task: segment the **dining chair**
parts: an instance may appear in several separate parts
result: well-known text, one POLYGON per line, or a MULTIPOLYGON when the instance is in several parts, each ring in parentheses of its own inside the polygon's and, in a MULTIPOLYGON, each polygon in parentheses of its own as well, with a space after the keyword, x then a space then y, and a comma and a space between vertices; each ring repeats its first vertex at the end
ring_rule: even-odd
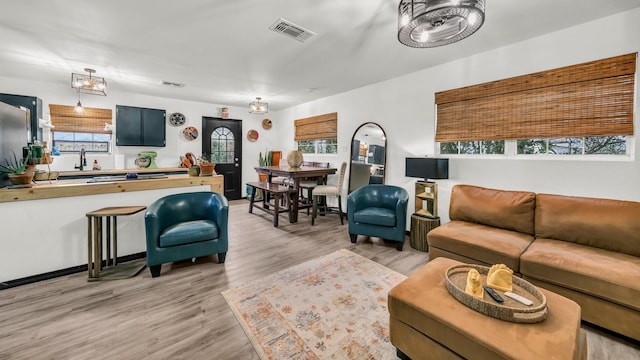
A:
MULTIPOLYGON (((301 180, 298 186, 299 188, 299 196, 301 203, 307 207, 307 215, 309 215, 309 209, 312 205, 313 201, 313 197, 312 196, 314 188, 320 185, 326 185, 327 177, 326 175, 321 178, 310 178, 301 180), (306 198, 305 195, 305 189, 306 191, 306 198)), ((331 167, 329 162, 308 162, 311 164, 307 166, 327 168, 331 167)))
POLYGON ((344 213, 342 210, 342 196, 343 186, 347 163, 343 162, 340 168, 338 180, 336 185, 318 185, 313 188, 312 193, 313 204, 312 221, 312 225, 314 225, 317 214, 317 209, 321 199, 323 199, 324 212, 327 213, 330 209, 327 204, 327 196, 333 196, 337 197, 338 206, 337 207, 338 213, 340 217, 341 225, 344 225, 344 213))

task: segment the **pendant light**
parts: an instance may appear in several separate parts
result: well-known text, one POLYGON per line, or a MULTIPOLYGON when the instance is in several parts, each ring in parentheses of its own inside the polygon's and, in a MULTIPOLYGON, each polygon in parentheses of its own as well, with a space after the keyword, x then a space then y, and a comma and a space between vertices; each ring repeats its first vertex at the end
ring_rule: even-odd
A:
POLYGON ((256 114, 264 114, 268 113, 268 103, 264 102, 261 101, 261 97, 256 97, 256 100, 251 102, 249 105, 249 113, 256 114))

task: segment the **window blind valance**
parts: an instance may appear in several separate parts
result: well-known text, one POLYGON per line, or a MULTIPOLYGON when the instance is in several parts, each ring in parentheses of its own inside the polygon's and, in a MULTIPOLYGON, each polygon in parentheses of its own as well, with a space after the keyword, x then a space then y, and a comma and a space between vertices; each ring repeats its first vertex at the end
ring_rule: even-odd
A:
POLYGON ((337 112, 294 120, 295 130, 295 134, 294 141, 314 140, 333 139, 337 138, 337 112))
POLYGON ((436 93, 437 117, 436 142, 488 140, 513 140, 517 139, 602 136, 633 135, 633 122, 634 84, 637 52, 620 56, 492 82, 436 93))
POLYGON ((112 124, 112 109, 90 108, 84 106, 84 113, 76 113, 73 106, 49 104, 51 118, 51 122, 55 127, 51 130, 56 131, 75 132, 98 133, 105 133, 112 134, 111 130, 105 130, 105 124, 112 124))

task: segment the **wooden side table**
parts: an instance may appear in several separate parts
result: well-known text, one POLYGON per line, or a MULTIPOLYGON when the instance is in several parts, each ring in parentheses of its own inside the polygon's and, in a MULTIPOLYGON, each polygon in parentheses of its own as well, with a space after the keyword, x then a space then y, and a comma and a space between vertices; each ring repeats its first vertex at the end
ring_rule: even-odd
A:
POLYGON ((134 276, 142 270, 146 265, 138 263, 117 265, 117 216, 133 215, 146 209, 146 206, 125 206, 121 207, 108 207, 86 213, 88 224, 88 281, 120 279, 127 278, 134 276), (102 260, 103 246, 103 240, 106 240, 106 259, 104 269, 102 260), (103 239, 103 233, 106 232, 106 235, 103 239))
POLYGON ((428 250, 427 236, 428 232, 440 225, 440 217, 429 217, 413 214, 411 217, 410 244, 414 249, 427 252, 428 250))

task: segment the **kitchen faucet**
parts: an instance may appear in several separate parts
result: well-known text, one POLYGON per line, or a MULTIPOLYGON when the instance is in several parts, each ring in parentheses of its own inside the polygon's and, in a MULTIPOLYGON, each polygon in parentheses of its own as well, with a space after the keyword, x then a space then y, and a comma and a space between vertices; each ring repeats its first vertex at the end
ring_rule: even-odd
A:
POLYGON ((83 171, 84 167, 87 166, 85 150, 84 148, 81 148, 80 153, 80 164, 74 167, 76 169, 83 171))

